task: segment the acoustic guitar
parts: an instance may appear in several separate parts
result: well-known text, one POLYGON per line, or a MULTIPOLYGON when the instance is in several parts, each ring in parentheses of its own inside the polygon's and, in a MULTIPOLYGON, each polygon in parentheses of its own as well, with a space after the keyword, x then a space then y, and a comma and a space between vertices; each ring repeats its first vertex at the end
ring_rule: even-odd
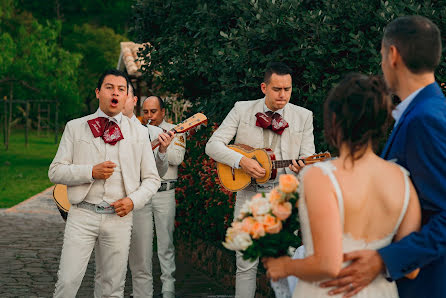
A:
MULTIPOLYGON (((60 184, 56 184, 53 193, 53 198, 59 211, 61 214, 62 218, 66 221, 68 214, 71 205, 68 199, 67 190, 67 186, 60 184)), ((184 133, 202 124, 207 124, 207 117, 201 113, 197 113, 178 124, 173 128, 169 131, 176 133, 184 133)), ((157 139, 151 142, 152 151, 160 145, 160 143, 157 139)))
POLYGON ((65 222, 67 220, 68 212, 71 206, 71 205, 68 199, 67 192, 67 186, 62 184, 56 184, 53 190, 53 198, 59 211, 61 215, 65 222))
MULTIPOLYGON (((287 167, 292 164, 292 160, 276 160, 273 150, 268 148, 258 149, 242 144, 236 144, 232 145, 228 145, 227 147, 249 158, 256 160, 266 171, 266 175, 264 177, 254 180, 258 184, 263 184, 276 178, 277 174, 277 169, 287 167)), ((250 185, 254 179, 241 169, 236 169, 222 163, 217 162, 217 171, 220 182, 229 191, 235 192, 243 189, 250 185)), ((301 159, 306 165, 325 160, 331 158, 330 153, 326 152, 301 159)))

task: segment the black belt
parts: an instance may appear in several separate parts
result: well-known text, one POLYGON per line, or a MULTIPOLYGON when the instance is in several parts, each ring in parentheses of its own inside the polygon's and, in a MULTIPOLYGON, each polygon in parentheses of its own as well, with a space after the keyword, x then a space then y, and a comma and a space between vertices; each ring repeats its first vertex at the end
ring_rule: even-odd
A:
POLYGON ((158 189, 159 193, 161 191, 165 191, 173 189, 175 189, 175 187, 176 181, 173 180, 171 181, 162 182, 160 188, 158 189))

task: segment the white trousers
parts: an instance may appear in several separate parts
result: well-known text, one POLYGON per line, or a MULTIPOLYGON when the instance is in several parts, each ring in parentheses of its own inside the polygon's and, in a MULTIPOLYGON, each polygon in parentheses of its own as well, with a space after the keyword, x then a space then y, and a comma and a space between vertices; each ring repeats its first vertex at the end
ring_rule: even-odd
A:
POLYGON ((134 212, 133 225, 129 257, 129 264, 132 276, 133 297, 153 297, 153 281, 152 268, 154 225, 156 230, 158 255, 161 268, 162 292, 175 292, 175 280, 174 276, 175 270, 175 253, 173 241, 174 224, 175 216, 175 189, 159 192, 153 196, 151 202, 141 209, 134 212))
POLYGON ((96 266, 99 266, 101 271, 101 297, 123 297, 132 223, 132 212, 124 217, 120 217, 115 214, 98 214, 94 212, 74 206, 71 206, 65 228, 63 245, 54 297, 62 297, 64 298, 75 297, 82 281, 93 249, 97 241, 98 245, 99 251, 96 261, 96 266))
MULTIPOLYGON (((256 290, 256 277, 258 264, 259 260, 252 262, 248 260, 244 260, 241 253, 236 252, 236 277, 235 298, 254 298, 256 290)), ((241 208, 246 201, 251 199, 257 192, 248 191, 244 190, 238 192, 236 198, 234 213, 234 219, 238 216, 241 208)))

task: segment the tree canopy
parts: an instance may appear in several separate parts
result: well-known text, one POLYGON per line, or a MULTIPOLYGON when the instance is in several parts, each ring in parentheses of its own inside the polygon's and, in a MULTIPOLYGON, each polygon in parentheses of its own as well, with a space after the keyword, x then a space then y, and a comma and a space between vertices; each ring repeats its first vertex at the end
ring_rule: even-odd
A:
POLYGON ((1 42, 4 47, 0 54, 0 89, 4 95, 8 94, 12 85, 15 99, 58 99, 62 103, 61 107, 62 115, 67 116, 81 108, 81 103, 77 85, 78 71, 82 55, 75 53, 71 53, 59 45, 58 40, 62 24, 58 21, 49 21, 40 24, 29 12, 18 12, 14 0, 2 0, 0 9, 4 12, 0 17, 1 21, 0 25, 2 30, 0 37, 1 42))
POLYGON ((71 52, 81 54, 83 58, 78 69, 79 75, 78 79, 80 95, 83 97, 83 101, 86 105, 86 112, 91 113, 98 106, 94 92, 98 78, 105 69, 116 68, 120 52, 119 42, 127 40, 124 36, 117 34, 109 27, 99 27, 85 23, 81 25, 74 25, 72 31, 63 38, 65 48, 71 52))
POLYGON ((115 68, 118 61, 120 50, 120 42, 125 40, 131 13, 131 1, 67 1, 63 0, 45 1, 15 0, 0 0, 0 41, 2 45, 2 50, 0 54, 0 96, 9 96, 10 81, 18 82, 22 84, 14 84, 14 98, 21 99, 42 99, 57 100, 61 103, 60 108, 60 121, 65 122, 70 119, 92 111, 98 105, 94 99, 94 91, 98 77, 106 68, 115 68), (116 33, 117 29, 121 34, 116 33))
MULTIPOLYGON (((135 7, 136 24, 134 32, 138 42, 148 42, 152 45, 143 54, 147 63, 143 74, 161 88, 160 92, 174 93, 194 103, 193 111, 203 111, 212 123, 219 124, 233 106, 236 101, 251 100, 263 97, 259 86, 262 81, 265 66, 270 61, 283 61, 293 69, 293 85, 292 102, 314 112, 314 129, 316 150, 320 152, 329 148, 323 139, 322 106, 331 87, 340 81, 342 76, 350 72, 361 72, 367 74, 380 74, 380 47, 384 27, 397 16, 417 14, 425 16, 433 20, 445 35, 446 23, 442 17, 446 12, 446 0, 428 1, 421 0, 391 1, 372 0, 366 1, 336 0, 227 0, 216 1, 195 0, 140 0, 135 7)), ((231 223, 234 207, 234 195, 219 188, 215 165, 204 153, 204 145, 217 125, 200 130, 188 141, 185 167, 180 168, 177 191, 177 225, 182 233, 205 239, 219 241, 224 239, 225 228, 231 223)), ((446 63, 443 59, 437 71, 437 81, 446 82, 446 63)))
MULTIPOLYGON (((152 46, 145 54, 148 63, 145 72, 148 78, 155 81, 165 91, 179 94, 194 103, 196 109, 204 111, 218 124, 232 107, 235 101, 256 99, 264 96, 259 88, 267 62, 277 60, 287 63, 293 70, 293 92, 291 102, 314 111, 316 144, 318 149, 326 149, 322 132, 322 105, 329 90, 345 74, 352 71, 373 74, 380 73, 380 43, 384 26, 398 16, 414 14, 425 15, 437 24, 442 32, 446 32, 446 22, 440 17, 446 13, 446 0, 432 1, 417 0, 399 1, 380 1, 323 0, 317 1, 291 0, 226 0, 215 2, 203 0, 194 1, 176 0, 141 0, 135 7, 135 34, 139 42, 150 42, 152 46), (157 73, 163 76, 152 76, 157 73)), ((441 82, 446 79, 444 59, 436 75, 441 82)))

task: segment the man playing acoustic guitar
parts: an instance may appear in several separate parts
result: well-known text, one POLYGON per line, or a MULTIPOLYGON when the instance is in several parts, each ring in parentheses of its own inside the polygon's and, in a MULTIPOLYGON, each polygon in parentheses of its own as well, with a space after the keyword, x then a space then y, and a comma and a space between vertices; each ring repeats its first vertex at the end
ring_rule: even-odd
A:
MULTIPOLYGON (((206 154, 218 162, 223 163, 234 168, 241 168, 253 178, 261 178, 265 176, 266 172, 256 160, 247 157, 226 147, 235 136, 235 143, 241 143, 256 148, 269 148, 273 150, 277 159, 297 159, 315 154, 313 130, 313 119, 312 112, 304 108, 289 103, 292 90, 292 84, 291 69, 285 64, 278 62, 272 62, 267 66, 261 88, 265 97, 257 100, 237 102, 219 127, 210 138, 206 146, 206 154)), ((236 257, 237 270, 236 275, 236 297, 243 298, 255 297, 257 265, 259 261, 253 262, 243 260, 242 255, 237 252, 236 257)), ((252 184, 243 190, 237 192, 234 217, 238 215, 243 204, 258 192, 270 192, 276 184, 276 180, 263 184, 252 184)), ((278 170, 277 180, 280 174, 291 171, 297 174, 304 165, 302 161, 297 162, 294 160, 288 168, 278 170)))

